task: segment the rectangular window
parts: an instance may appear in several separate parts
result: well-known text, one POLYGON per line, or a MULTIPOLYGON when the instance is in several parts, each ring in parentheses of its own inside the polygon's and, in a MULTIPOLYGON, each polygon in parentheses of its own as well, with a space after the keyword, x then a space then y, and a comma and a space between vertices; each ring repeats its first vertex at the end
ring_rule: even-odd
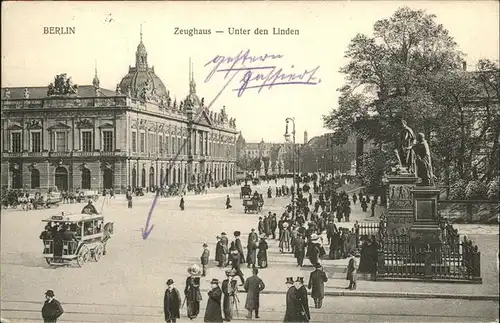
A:
POLYGON ((160 154, 164 152, 163 140, 163 136, 161 135, 159 135, 158 142, 158 150, 160 154))
POLYGON ((22 146, 21 137, 21 133, 19 132, 12 132, 11 135, 11 151, 16 153, 17 152, 21 152, 22 146))
POLYGON ((92 131, 82 131, 81 134, 81 150, 84 152, 92 152, 94 148, 93 145, 92 131))
POLYGON ((103 142, 102 150, 108 152, 112 152, 113 150, 113 131, 103 131, 102 134, 102 144, 103 142))
POLYGON ((58 152, 66 152, 67 150, 67 133, 65 132, 56 132, 55 135, 55 151, 58 152))
POLYGON ((154 153, 155 151, 155 146, 154 133, 150 133, 149 136, 148 141, 149 151, 150 153, 154 153))
POLYGON ((203 132, 200 131, 198 134, 198 147, 200 147, 199 150, 200 155, 204 156, 203 145, 203 132))
POLYGON ((31 151, 34 152, 40 152, 42 144, 41 143, 41 132, 32 132, 31 135, 31 151))
POLYGON ((145 152, 145 139, 146 141, 145 133, 142 133, 141 131, 140 136, 140 152, 143 153, 145 152))
POLYGON ((171 137, 167 136, 165 138, 165 152, 166 154, 170 154, 170 138, 171 137))
POLYGON ((132 152, 137 152, 137 133, 134 131, 132 131, 132 152))

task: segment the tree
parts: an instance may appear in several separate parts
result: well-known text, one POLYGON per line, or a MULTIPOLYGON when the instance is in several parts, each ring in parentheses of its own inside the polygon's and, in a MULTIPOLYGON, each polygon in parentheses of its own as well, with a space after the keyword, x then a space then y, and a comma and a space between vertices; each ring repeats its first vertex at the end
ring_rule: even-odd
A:
MULTIPOLYGON (((490 181, 498 172, 498 148, 499 126, 498 100, 499 96, 498 65, 486 60, 479 62, 477 73, 469 73, 462 70, 463 55, 446 29, 435 21, 435 16, 422 10, 414 10, 404 7, 397 10, 390 18, 375 22, 373 37, 358 35, 353 38, 345 54, 349 62, 339 70, 345 74, 346 84, 341 89, 337 108, 324 118, 325 125, 334 131, 333 140, 337 143, 344 143, 350 133, 365 140, 372 140, 378 150, 393 151, 400 130, 398 121, 403 117, 415 131, 424 133, 430 144, 435 175, 443 179, 448 185, 459 178, 478 178, 477 169, 484 168, 483 180, 490 181), (476 112, 479 106, 483 112, 478 121, 476 112)), ((373 167, 384 167, 397 162, 395 153, 385 153, 380 155, 367 154, 363 159, 373 167), (366 160, 377 157, 377 161, 366 160)), ((363 180, 374 182, 368 177, 363 180)))

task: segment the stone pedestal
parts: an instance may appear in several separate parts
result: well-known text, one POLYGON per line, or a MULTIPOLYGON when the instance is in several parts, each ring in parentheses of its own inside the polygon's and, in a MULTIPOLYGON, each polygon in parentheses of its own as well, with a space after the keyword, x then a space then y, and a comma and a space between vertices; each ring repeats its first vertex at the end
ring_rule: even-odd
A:
POLYGON ((436 264, 441 263, 441 252, 442 248, 441 231, 438 222, 438 202, 440 191, 434 187, 418 186, 412 191, 414 203, 414 222, 410 230, 410 243, 411 247, 414 251, 415 257, 414 261, 420 263, 429 263, 436 264))
POLYGON ((418 179, 414 174, 406 173, 387 176, 386 179, 388 182, 387 207, 387 217, 386 221, 387 229, 387 234, 397 236, 410 229, 414 221, 414 215, 413 217, 414 210, 412 190, 414 189, 418 179))

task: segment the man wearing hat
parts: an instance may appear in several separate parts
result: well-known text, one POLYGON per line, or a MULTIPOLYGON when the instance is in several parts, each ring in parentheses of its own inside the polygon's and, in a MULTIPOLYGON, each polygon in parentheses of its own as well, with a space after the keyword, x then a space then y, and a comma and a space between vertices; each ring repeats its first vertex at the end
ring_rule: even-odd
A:
POLYGON ((324 285, 328 280, 326 273, 322 269, 324 268, 319 264, 315 264, 315 271, 311 272, 308 284, 308 288, 311 289, 311 296, 313 299, 315 304, 315 308, 322 308, 322 303, 324 296, 324 285))
POLYGON ((320 249, 319 238, 316 234, 312 234, 310 238, 310 244, 308 257, 309 256, 310 263, 314 266, 319 263, 320 253, 320 249))
POLYGON ((296 296, 296 308, 298 312, 300 319, 298 322, 309 322, 310 318, 310 314, 308 304, 308 294, 307 290, 304 285, 304 278, 302 277, 297 277, 296 281, 295 282, 295 288, 297 289, 296 296))
POLYGON ((202 254, 200 258, 202 267, 202 275, 200 276, 205 277, 206 275, 206 273, 209 260, 210 253, 208 249, 208 246, 205 242, 203 245, 203 250, 202 254))
POLYGON ((168 323, 175 323, 177 318, 181 318, 180 317, 181 297, 179 291, 173 286, 174 282, 172 279, 168 279, 166 285, 167 283, 167 288, 165 292, 164 299, 164 309, 165 321, 168 323))
POLYGON ((208 297, 207 305, 204 318, 204 322, 223 322, 221 307, 222 291, 219 286, 219 280, 214 278, 211 282, 211 289, 208 293, 208 297))
POLYGON ((231 248, 230 251, 230 255, 229 257, 231 262, 232 268, 235 272, 235 276, 236 275, 240 278, 241 282, 241 286, 243 286, 244 282, 244 277, 240 267, 241 263, 241 258, 239 252, 235 248, 231 248))
POLYGON ((252 230, 249 236, 247 244, 247 266, 248 268, 252 267, 254 268, 256 264, 256 254, 258 237, 254 229, 250 229, 252 230))
POLYGON ((45 323, 48 323, 57 322, 57 320, 64 312, 62 307, 59 301, 58 301, 54 298, 55 296, 53 291, 51 290, 47 290, 45 294, 46 299, 42 308, 42 316, 45 323))
POLYGON ((262 217, 259 217, 258 225, 258 229, 259 235, 263 235, 264 233, 264 225, 262 217))
POLYGON ((265 285, 261 278, 258 277, 258 269, 253 267, 253 276, 247 279, 244 284, 244 288, 247 293, 246 304, 245 302, 245 307, 248 311, 247 318, 252 319, 252 312, 255 311, 255 318, 259 318, 259 314, 260 292, 265 289, 265 285))
POLYGON ((283 322, 297 322, 298 320, 298 313, 296 304, 297 302, 297 290, 294 285, 293 277, 287 277, 286 280, 286 285, 288 289, 287 291, 286 298, 286 307, 285 316, 283 322))
POLYGON ((245 259, 241 241, 240 239, 241 233, 240 231, 235 231, 234 234, 234 239, 235 237, 234 244, 234 245, 240 256, 240 263, 245 263, 245 259))
POLYGON ((303 266, 303 263, 305 255, 305 241, 303 238, 302 234, 298 234, 296 239, 295 240, 295 246, 294 255, 297 260, 297 265, 301 267, 303 266))

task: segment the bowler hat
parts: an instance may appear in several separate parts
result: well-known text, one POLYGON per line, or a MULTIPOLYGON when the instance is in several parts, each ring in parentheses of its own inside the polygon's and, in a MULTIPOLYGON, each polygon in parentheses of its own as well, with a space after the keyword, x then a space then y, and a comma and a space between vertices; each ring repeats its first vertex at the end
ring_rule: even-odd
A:
POLYGON ((313 267, 318 268, 322 268, 322 265, 318 263, 317 263, 313 265, 315 266, 313 267))
POLYGON ((293 278, 294 277, 287 277, 286 279, 286 283, 284 284, 293 284, 294 283, 293 278))
POLYGON ((167 285, 171 285, 175 282, 171 279, 168 279, 166 283, 167 285))
POLYGON ((221 233, 222 237, 223 236, 227 234, 224 232, 221 233))
POLYGON ((53 290, 47 290, 45 293, 46 296, 53 297, 55 296, 53 290))
POLYGON ((219 280, 215 278, 213 279, 212 280, 210 284, 219 284, 219 280))
POLYGON ((209 246, 205 243, 204 242, 203 247, 207 247, 209 246))
POLYGON ((241 232, 239 231, 234 231, 234 236, 235 236, 237 237, 241 235, 241 232))

